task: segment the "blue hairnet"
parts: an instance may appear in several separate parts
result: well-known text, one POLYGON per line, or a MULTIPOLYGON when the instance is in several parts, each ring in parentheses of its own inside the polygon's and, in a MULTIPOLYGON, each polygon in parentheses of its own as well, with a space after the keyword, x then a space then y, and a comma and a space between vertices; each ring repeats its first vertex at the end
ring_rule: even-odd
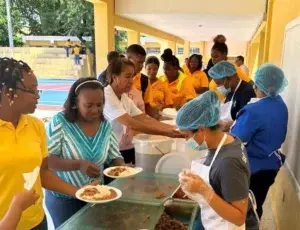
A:
POLYGON ((232 76, 237 73, 235 66, 231 63, 227 61, 221 61, 214 65, 208 72, 209 76, 214 79, 223 79, 223 78, 232 76))
POLYGON ((288 82, 285 76, 283 71, 278 67, 276 65, 270 64, 263 64, 257 71, 255 75, 255 84, 258 88, 259 89, 268 96, 274 97, 281 93, 288 84, 288 82))
POLYGON ((177 127, 181 130, 196 130, 201 127, 212 127, 217 125, 220 115, 220 111, 219 107, 220 105, 218 95, 213 91, 209 91, 204 93, 186 104, 179 110, 177 114, 176 121, 177 127))

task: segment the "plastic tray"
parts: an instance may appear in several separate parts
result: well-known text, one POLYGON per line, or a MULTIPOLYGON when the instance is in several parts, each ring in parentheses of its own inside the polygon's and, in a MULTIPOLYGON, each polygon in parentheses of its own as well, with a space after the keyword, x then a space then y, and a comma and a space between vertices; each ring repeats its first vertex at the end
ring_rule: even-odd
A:
POLYGON ((136 176, 131 178, 123 179, 118 179, 112 182, 110 186, 117 188, 121 190, 123 194, 119 200, 149 202, 147 203, 162 205, 166 199, 170 198, 179 185, 178 178, 179 177, 171 175, 163 174, 158 174, 142 172, 136 176), (159 195, 164 195, 160 197, 159 195))
POLYGON ((100 230, 116 230, 151 229, 151 230, 155 228, 155 226, 164 210, 164 206, 146 204, 141 202, 135 202, 118 201, 106 204, 88 205, 82 209, 74 215, 65 223, 57 229, 64 230, 91 230, 95 229, 100 230))
POLYGON ((164 210, 166 213, 174 219, 180 222, 192 230, 193 226, 198 214, 200 213, 199 208, 199 206, 195 203, 183 202, 185 201, 172 199, 171 198, 167 200, 166 200, 164 204, 165 209, 164 210))

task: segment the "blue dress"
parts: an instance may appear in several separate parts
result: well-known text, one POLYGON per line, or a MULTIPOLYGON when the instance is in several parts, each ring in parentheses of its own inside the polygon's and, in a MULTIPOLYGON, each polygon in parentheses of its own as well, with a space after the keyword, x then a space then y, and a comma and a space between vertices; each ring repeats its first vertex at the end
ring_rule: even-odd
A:
POLYGON ((277 96, 275 97, 269 97, 263 98, 257 102, 247 105, 239 112, 235 123, 231 130, 232 134, 240 138, 246 145, 250 165, 251 175, 263 170, 278 170, 281 165, 280 158, 275 151, 280 149, 286 137, 288 120, 288 110, 286 105, 281 96, 277 96))

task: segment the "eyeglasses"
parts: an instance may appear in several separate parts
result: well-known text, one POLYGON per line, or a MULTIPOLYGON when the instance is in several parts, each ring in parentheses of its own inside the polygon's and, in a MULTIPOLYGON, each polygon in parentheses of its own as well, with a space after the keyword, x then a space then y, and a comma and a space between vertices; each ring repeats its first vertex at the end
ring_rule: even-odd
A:
POLYGON ((42 90, 33 90, 25 88, 21 88, 17 87, 16 89, 17 89, 23 92, 28 93, 35 95, 40 95, 42 92, 42 90))

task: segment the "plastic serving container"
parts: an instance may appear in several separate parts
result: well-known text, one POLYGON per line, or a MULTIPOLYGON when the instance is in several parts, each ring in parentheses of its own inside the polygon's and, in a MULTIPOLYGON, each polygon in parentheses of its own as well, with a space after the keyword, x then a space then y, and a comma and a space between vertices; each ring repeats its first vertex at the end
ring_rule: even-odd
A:
POLYGON ((131 201, 144 202, 154 204, 162 205, 166 199, 170 198, 179 185, 178 178, 179 177, 171 175, 165 174, 158 174, 142 172, 131 178, 117 179, 110 183, 110 186, 120 189, 122 192, 122 196, 119 200, 131 201))
POLYGON ((172 150, 172 145, 173 141, 171 138, 162 136, 151 135, 143 134, 139 134, 133 138, 133 142, 135 149, 136 165, 137 167, 141 167, 147 172, 154 172, 157 163, 162 156, 171 152, 172 150))
POLYGON ((192 230, 194 225, 195 221, 200 214, 200 210, 199 206, 195 203, 193 203, 183 202, 179 200, 169 199, 165 201, 164 205, 165 209, 164 210, 171 218, 176 220, 180 222, 191 230, 192 230))
POLYGON ((138 202, 130 201, 132 202, 120 201, 111 202, 111 203, 95 205, 96 206, 88 205, 86 206, 74 215, 58 229, 63 230, 109 230, 118 230, 149 229, 153 230, 165 208, 161 205, 152 205, 148 203, 138 202))

